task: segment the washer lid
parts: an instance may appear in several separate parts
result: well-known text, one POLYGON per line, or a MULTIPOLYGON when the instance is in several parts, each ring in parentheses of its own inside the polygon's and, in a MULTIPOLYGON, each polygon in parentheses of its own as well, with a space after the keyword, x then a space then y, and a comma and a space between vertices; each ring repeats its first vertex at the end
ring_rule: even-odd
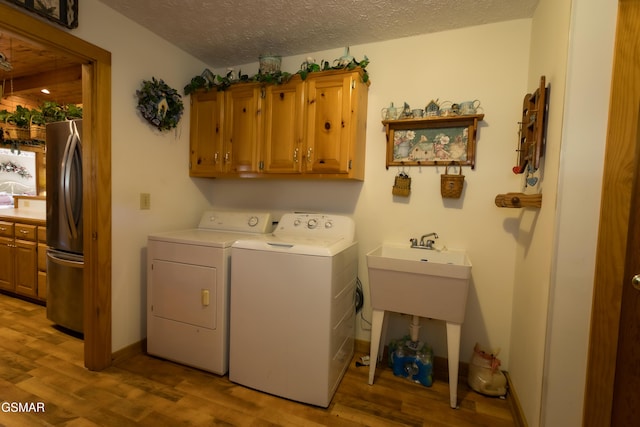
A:
POLYGON ((157 241, 186 244, 214 247, 225 248, 231 247, 234 242, 241 239, 263 238, 264 234, 219 231, 215 230, 197 229, 188 229, 186 230, 181 230, 156 233, 149 235, 148 239, 152 241, 157 241))
POLYGON ((319 256, 333 256, 347 248, 358 243, 340 237, 323 239, 303 237, 291 237, 283 238, 271 235, 258 239, 240 239, 233 243, 232 247, 235 249, 243 249, 268 252, 277 252, 291 254, 319 256))

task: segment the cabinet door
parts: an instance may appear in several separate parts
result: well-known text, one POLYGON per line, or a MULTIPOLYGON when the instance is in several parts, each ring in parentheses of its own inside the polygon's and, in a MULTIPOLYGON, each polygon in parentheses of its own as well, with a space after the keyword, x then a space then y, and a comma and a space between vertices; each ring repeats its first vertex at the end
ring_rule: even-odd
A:
POLYGON ((38 271, 38 276, 37 281, 38 285, 37 292, 37 297, 42 300, 46 300, 47 294, 47 277, 46 272, 40 271, 38 271))
MULTIPOLYGON (((37 277, 37 298, 46 300, 46 260, 47 244, 38 242, 37 247, 37 270, 38 268, 37 277)), ((38 227, 38 236, 40 241, 40 230, 44 227, 38 227)))
POLYGON ((260 84, 241 83, 231 87, 226 91, 224 141, 226 145, 225 159, 229 163, 228 172, 234 173, 251 172, 258 172, 258 148, 261 143, 262 118, 261 113, 261 94, 262 90, 260 84))
POLYGON ((15 291, 15 285, 14 274, 15 272, 15 260, 13 255, 14 251, 14 239, 12 238, 0 237, 0 289, 15 291))
POLYGON ((349 172, 349 156, 352 119, 352 83, 356 74, 338 74, 337 75, 315 76, 311 75, 307 78, 308 84, 307 117, 307 132, 306 149, 304 154, 307 173, 323 173, 340 174, 349 172))
POLYGON ((304 82, 298 77, 294 77, 290 82, 280 85, 271 85, 266 88, 264 103, 265 118, 264 123, 265 133, 262 157, 264 166, 262 170, 266 173, 300 173, 304 134, 304 82))
POLYGON ((37 243, 31 241, 19 240, 15 240, 15 260, 16 264, 15 279, 15 291, 20 294, 37 297, 37 243))
POLYGON ((212 91, 208 92, 199 92, 191 94, 190 139, 190 161, 189 168, 191 176, 211 177, 223 171, 223 156, 222 135, 224 92, 212 91))

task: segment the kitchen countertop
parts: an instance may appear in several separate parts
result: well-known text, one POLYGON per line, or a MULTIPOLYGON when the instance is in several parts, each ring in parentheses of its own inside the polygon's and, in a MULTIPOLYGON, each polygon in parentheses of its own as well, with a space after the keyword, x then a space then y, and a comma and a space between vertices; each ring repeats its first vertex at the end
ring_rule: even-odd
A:
POLYGON ((11 221, 18 222, 29 223, 37 225, 46 225, 46 212, 42 210, 38 210, 22 208, 13 208, 9 209, 0 209, 0 221, 11 221))

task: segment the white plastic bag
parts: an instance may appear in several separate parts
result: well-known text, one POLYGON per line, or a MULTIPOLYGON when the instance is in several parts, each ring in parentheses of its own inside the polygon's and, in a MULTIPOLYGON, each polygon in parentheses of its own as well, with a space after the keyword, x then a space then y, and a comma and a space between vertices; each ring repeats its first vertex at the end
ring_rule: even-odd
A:
POLYGON ((482 350, 476 342, 471 362, 469 366, 468 383, 473 390, 479 393, 491 396, 504 396, 506 393, 506 378, 503 373, 499 369, 501 362, 497 357, 499 350, 493 353, 489 353, 482 350))

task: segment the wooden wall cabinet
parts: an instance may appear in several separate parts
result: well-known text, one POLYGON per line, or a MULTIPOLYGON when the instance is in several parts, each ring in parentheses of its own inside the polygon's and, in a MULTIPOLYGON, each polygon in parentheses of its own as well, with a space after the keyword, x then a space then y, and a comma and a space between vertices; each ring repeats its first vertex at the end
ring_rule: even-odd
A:
POLYGON ((308 76, 307 115, 307 130, 305 158, 307 173, 364 180, 365 145, 368 86, 362 80, 362 76, 359 71, 343 72, 313 73, 308 76))
POLYGON ((36 225, 0 221, 0 288, 17 294, 33 298, 38 298, 38 258, 37 229, 36 225))
POLYGON ((224 92, 211 91, 209 92, 199 92, 191 94, 190 139, 190 153, 189 170, 191 176, 200 177, 208 177, 215 176, 225 171, 224 152, 222 131, 224 107, 224 92))
POLYGON ((192 95, 191 148, 190 176, 258 178, 293 178, 364 179, 364 170, 368 84, 362 81, 362 69, 310 73, 304 81, 298 74, 283 85, 266 85, 259 83, 241 83, 234 85, 225 92, 224 98, 222 140, 222 148, 217 157, 222 159, 223 167, 214 167, 217 150, 211 146, 217 141, 219 127, 201 122, 209 116, 219 118, 220 106, 212 107, 211 95, 200 93, 192 95), (202 107, 198 104, 209 102, 208 106, 202 107))
POLYGON ((225 171, 232 174, 247 173, 255 173, 259 172, 258 158, 259 148, 262 141, 262 107, 263 87, 257 83, 248 83, 246 84, 237 84, 227 89, 225 103, 225 119, 223 132, 224 138, 224 145, 226 147, 225 158, 229 168, 225 171))
POLYGON ((263 149, 261 153, 262 162, 262 172, 269 174, 300 174, 302 170, 302 163, 301 159, 304 148, 304 139, 305 123, 304 119, 306 86, 301 78, 297 77, 284 84, 278 85, 270 85, 265 88, 264 109, 264 138, 263 149))

